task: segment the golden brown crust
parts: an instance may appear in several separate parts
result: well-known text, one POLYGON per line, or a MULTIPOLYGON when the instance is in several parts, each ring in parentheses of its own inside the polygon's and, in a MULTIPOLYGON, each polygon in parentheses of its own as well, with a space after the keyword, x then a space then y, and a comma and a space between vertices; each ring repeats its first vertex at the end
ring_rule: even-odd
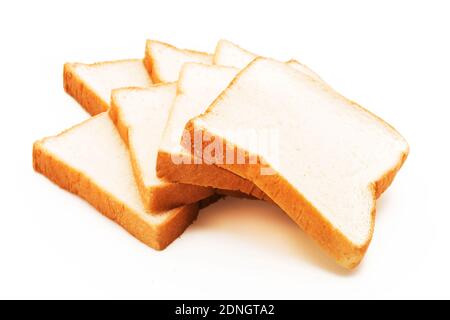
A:
MULTIPOLYGON (((75 99, 89 114, 93 116, 105 111, 109 109, 109 101, 105 101, 99 96, 95 92, 92 88, 79 77, 75 69, 77 65, 83 65, 76 63, 67 63, 64 65, 63 76, 63 82, 65 91, 75 99)), ((104 62, 92 64, 93 66, 111 63, 115 63, 118 61, 112 61, 110 62, 104 62)), ((123 61, 136 61, 139 59, 131 59, 129 60, 120 60, 123 61)))
MULTIPOLYGON (((371 241, 375 224, 376 198, 388 187, 408 156, 409 149, 404 152, 397 163, 382 176, 368 186, 373 196, 373 201, 369 234, 366 240, 361 246, 352 242, 339 230, 332 225, 306 198, 278 173, 271 175, 261 175, 261 163, 258 158, 257 164, 248 164, 250 158, 256 158, 246 151, 234 146, 235 153, 245 154, 245 164, 220 164, 219 166, 247 179, 253 182, 262 190, 278 205, 308 234, 330 255, 343 267, 353 269, 360 263, 371 241)), ((193 137, 195 132, 199 132, 222 142, 227 148, 234 147, 231 143, 201 127, 195 127, 196 119, 212 111, 214 107, 223 97, 228 88, 232 87, 246 69, 261 58, 257 58, 239 73, 227 87, 203 114, 189 121, 185 128, 193 137)), ((349 100, 323 84, 323 88, 342 99, 349 100)), ((394 128, 375 116, 382 124, 399 136, 394 128)), ((354 102, 350 101, 353 106, 364 112, 371 113, 354 102)), ((203 141, 202 151, 209 143, 203 141)), ((193 153, 193 145, 191 145, 191 153, 193 153)), ((226 163, 223 158, 221 163, 226 163)))
POLYGON ((257 200, 261 200, 251 195, 238 191, 234 190, 216 189, 216 194, 220 196, 226 197, 230 197, 244 199, 257 200))
POLYGON ((389 170, 374 183, 375 197, 378 199, 385 190, 390 186, 394 179, 397 173, 403 165, 407 158, 409 153, 409 146, 407 150, 405 153, 402 153, 399 160, 395 166, 389 170))
MULTIPOLYGON (((308 234, 330 255, 341 265, 350 269, 356 267, 360 262, 363 256, 366 251, 373 233, 373 218, 371 226, 370 237, 367 242, 360 246, 355 245, 336 228, 297 190, 288 183, 283 177, 278 174, 270 175, 260 175, 261 169, 261 163, 256 164, 219 164, 220 167, 242 176, 251 181, 261 189, 265 191, 268 197, 287 213, 294 222, 308 234)), ((211 137, 215 136, 203 128, 196 127, 190 122, 187 128, 192 133, 196 130, 200 130, 211 137)), ((248 163, 251 156, 242 149, 236 148, 236 151, 246 155, 246 163, 248 163)), ((207 146, 208 142, 204 142, 203 149, 207 146)), ((374 201, 373 215, 375 211, 375 203, 374 201)), ((230 143, 226 146, 230 147, 230 143)))
POLYGON ((109 108, 109 103, 100 98, 89 85, 79 78, 74 68, 78 64, 70 63, 66 63, 64 66, 63 75, 63 79, 64 87, 65 91, 75 99, 89 114, 93 116, 105 111, 109 108))
POLYGON ((111 106, 109 110, 109 115, 111 119, 115 125, 118 131, 120 136, 127 146, 129 145, 128 134, 128 126, 125 125, 121 119, 124 117, 121 114, 121 109, 118 107, 114 97, 114 94, 112 94, 111 101, 111 106))
POLYGON ((161 82, 159 78, 153 72, 153 58, 150 52, 150 49, 148 43, 150 42, 147 40, 146 44, 144 61, 144 65, 147 71, 148 72, 153 83, 159 83, 161 82))
POLYGON ((125 59, 123 60, 109 61, 90 64, 74 63, 67 63, 64 65, 63 76, 63 82, 65 91, 75 99, 89 114, 93 116, 108 110, 110 106, 110 101, 106 101, 101 98, 89 84, 79 77, 75 69, 78 65, 88 66, 92 66, 92 67, 111 64, 116 64, 122 62, 132 62, 143 61, 140 59, 125 59))
POLYGON ((214 195, 214 189, 195 185, 176 183, 168 183, 151 189, 147 187, 147 193, 149 197, 147 204, 149 208, 153 208, 154 212, 158 212, 183 205, 192 203, 209 197, 214 195))
POLYGON ((136 238, 145 244, 157 250, 161 250, 165 248, 173 241, 182 234, 185 229, 196 219, 198 211, 198 205, 194 204, 174 209, 170 217, 163 222, 157 225, 152 225, 141 218, 139 214, 135 212, 106 191, 94 183, 91 179, 48 152, 43 147, 40 140, 33 145, 33 166, 36 171, 44 175, 60 187, 83 198, 101 213, 110 219, 116 222, 136 238))
POLYGON ((187 204, 193 203, 210 196, 214 194, 214 189, 195 185, 165 182, 158 186, 146 186, 136 159, 135 150, 129 146, 129 128, 121 114, 121 109, 117 105, 113 94, 109 114, 115 124, 123 140, 129 148, 131 163, 136 182, 145 208, 150 212, 155 213, 165 211, 187 204))
MULTIPOLYGON (((167 181, 197 185, 216 188, 216 193, 243 198, 255 198, 270 201, 270 198, 251 182, 231 172, 218 167, 217 165, 203 163, 201 164, 194 163, 194 158, 192 155, 190 164, 175 164, 172 160, 172 154, 161 150, 158 152, 157 167, 157 173, 158 177, 167 181)), ((182 94, 181 88, 177 85, 177 95, 182 94)), ((184 67, 180 72, 180 80, 184 75, 184 67)))
POLYGON ((157 167, 157 176, 168 181, 176 182, 211 187, 223 190, 221 194, 236 195, 244 197, 244 194, 253 197, 270 201, 270 198, 251 182, 229 171, 223 169, 213 164, 196 164, 192 162, 191 164, 176 164, 172 162, 171 154, 160 150, 158 154, 157 167))
POLYGON ((200 210, 208 207, 213 204, 217 202, 221 199, 225 197, 225 195, 222 195, 218 193, 215 193, 215 194, 207 198, 203 199, 198 202, 199 208, 200 210))

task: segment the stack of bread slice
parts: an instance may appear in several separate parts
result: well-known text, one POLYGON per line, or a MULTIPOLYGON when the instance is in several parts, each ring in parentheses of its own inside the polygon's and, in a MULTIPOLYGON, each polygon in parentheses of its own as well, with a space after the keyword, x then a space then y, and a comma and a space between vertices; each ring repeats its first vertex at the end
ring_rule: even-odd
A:
POLYGON ((408 155, 408 144, 395 129, 376 116, 336 92, 313 71, 295 60, 284 62, 258 56, 226 40, 219 41, 213 54, 178 48, 158 41, 147 40, 144 60, 126 60, 91 64, 69 63, 64 66, 64 89, 93 117, 55 136, 36 141, 33 148, 33 163, 35 169, 63 188, 83 198, 99 211, 119 224, 138 239, 155 249, 163 249, 179 236, 197 217, 198 210, 225 195, 249 197, 275 203, 332 257, 343 267, 352 268, 358 265, 367 250, 374 229, 375 201, 391 183, 408 155), (261 143, 248 143, 248 131, 276 143, 276 151, 261 147, 261 143))

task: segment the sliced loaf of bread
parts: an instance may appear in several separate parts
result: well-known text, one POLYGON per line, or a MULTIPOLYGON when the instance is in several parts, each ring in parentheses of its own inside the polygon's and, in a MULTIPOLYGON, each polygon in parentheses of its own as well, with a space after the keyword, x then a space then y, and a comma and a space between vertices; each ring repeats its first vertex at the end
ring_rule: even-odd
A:
POLYGON ((158 250, 162 250, 178 237, 196 218, 198 210, 198 203, 184 206, 156 215, 148 214, 143 205, 134 178, 127 148, 107 113, 102 113, 56 136, 44 139, 35 143, 33 147, 33 168, 61 187, 79 196, 88 202, 100 212, 120 225, 132 235, 147 245, 158 250))
MULTIPOLYGON (((204 133, 214 138, 215 143, 223 144, 246 157, 244 164, 228 164, 226 159, 215 160, 217 164, 253 182, 289 215, 295 222, 344 267, 353 268, 359 264, 365 253, 373 234, 376 198, 389 186, 408 155, 409 147, 401 135, 381 119, 333 91, 326 85, 282 63, 269 59, 257 58, 241 71, 226 90, 219 96, 204 114, 191 120, 185 128, 192 134, 204 133), (244 133, 249 131, 260 133, 270 130, 276 148, 266 148, 256 145, 249 144, 244 133), (249 161, 256 158, 256 162, 249 161)), ((205 141, 200 148, 191 149, 201 157, 210 143, 205 141)))
POLYGON ((78 63, 66 63, 64 66, 63 78, 65 91, 75 99, 89 114, 94 115, 105 111, 109 108, 111 92, 114 89, 125 87, 147 87, 153 84, 141 58, 132 60, 123 60, 90 64, 78 63))
POLYGON ((169 44, 153 40, 147 40, 144 60, 146 68, 151 75, 152 79, 155 83, 165 83, 176 82, 178 79, 180 70, 184 63, 191 62, 196 62, 208 64, 212 64, 213 58, 211 54, 185 49, 179 49, 169 44))
POLYGON ((237 73, 239 69, 196 63, 187 63, 182 67, 177 85, 177 94, 163 134, 158 154, 157 167, 157 173, 160 178, 171 181, 228 190, 235 190, 259 198, 265 198, 265 194, 251 182, 231 172, 210 163, 197 163, 193 156, 181 147, 180 141, 183 136, 185 125, 190 119, 203 113, 219 94, 226 88, 237 73))
POLYGON ((112 94, 110 114, 124 140, 129 147, 132 165, 137 184, 145 207, 150 212, 158 212, 198 201, 212 195, 214 189, 186 184, 164 182, 156 176, 156 160, 161 139, 176 93, 176 84, 162 84, 146 88, 128 88, 114 90, 112 94))

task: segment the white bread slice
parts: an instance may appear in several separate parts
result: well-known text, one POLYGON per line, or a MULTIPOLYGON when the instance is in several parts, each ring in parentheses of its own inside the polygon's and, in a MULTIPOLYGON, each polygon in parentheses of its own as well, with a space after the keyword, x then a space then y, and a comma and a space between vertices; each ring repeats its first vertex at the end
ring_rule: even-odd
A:
POLYGON ((157 167, 157 173, 160 178, 170 181, 195 185, 212 187, 220 189, 238 191, 259 198, 265 198, 264 194, 251 182, 213 164, 201 163, 195 163, 193 156, 181 147, 180 141, 183 135, 185 125, 190 119, 203 113, 219 94, 226 88, 239 70, 234 68, 194 63, 187 63, 182 67, 177 85, 177 94, 163 134, 158 154, 157 167), (185 159, 184 164, 172 159, 185 159))
POLYGON ((131 59, 90 64, 76 63, 66 63, 64 66, 63 78, 65 91, 75 99, 89 114, 94 115, 106 111, 109 107, 111 92, 114 89, 124 87, 147 87, 153 84, 151 79, 141 59, 131 59))
POLYGON ((107 113, 102 113, 54 137, 47 138, 35 143, 33 147, 33 165, 35 170, 41 173, 61 187, 83 198, 100 212, 120 225, 132 235, 147 245, 158 250, 162 250, 178 237, 196 218, 198 210, 198 204, 182 206, 158 215, 147 214, 140 198, 134 179, 127 149, 107 113))
MULTIPOLYGON (((210 186, 225 190, 235 190, 262 199, 271 200, 262 191, 251 182, 244 178, 217 168, 214 164, 202 163, 197 163, 184 151, 179 142, 182 136, 186 122, 190 119, 202 113, 230 83, 239 70, 256 58, 255 54, 245 50, 226 40, 220 40, 217 46, 214 57, 216 66, 194 63, 186 63, 179 74, 178 91, 163 137, 162 143, 158 154, 157 173, 160 178, 170 181, 205 186, 210 186), (187 163, 178 163, 173 162, 173 157, 189 159, 187 163), (221 64, 237 66, 237 68, 220 66, 221 64)), ((312 76, 315 80, 322 81, 316 74, 298 62, 291 60, 287 64, 300 71, 312 76)))
MULTIPOLYGON (((231 42, 227 40, 222 39, 218 43, 216 47, 213 59, 214 64, 218 65, 234 67, 240 69, 244 68, 246 66, 258 56, 258 55, 246 50, 231 42)), ((304 73, 314 79, 319 81, 323 81, 317 74, 305 65, 295 60, 291 60, 286 62, 290 66, 304 73)))
MULTIPOLYGON (((355 103, 345 99, 327 86, 284 64, 270 59, 257 58, 244 69, 203 115, 191 120, 185 128, 191 133, 200 131, 245 153, 247 160, 246 164, 226 164, 223 158, 219 165, 252 181, 289 215, 292 219, 344 267, 353 268, 359 264, 372 238, 375 214, 375 200, 389 185, 407 157, 409 150, 408 144, 393 128, 355 103), (245 128, 257 130, 276 129, 279 137, 277 152, 268 152, 269 148, 260 150, 246 143, 244 135, 229 134, 245 128), (248 164, 248 157, 259 156, 257 164, 248 164), (263 168, 274 170, 271 175, 260 174, 263 168)), ((199 153, 203 150, 193 150, 199 153)))
POLYGON ((208 64, 212 64, 212 60, 213 58, 211 54, 185 49, 179 49, 169 44, 153 40, 147 40, 144 61, 147 69, 151 76, 154 83, 165 83, 176 82, 178 79, 180 70, 184 63, 191 62, 196 62, 208 64))
POLYGON ((165 182, 156 176, 156 161, 160 142, 176 93, 176 84, 162 84, 146 88, 129 88, 113 90, 111 98, 111 105, 110 114, 125 142, 129 146, 132 167, 144 206, 150 212, 158 212, 198 201, 212 195, 214 190, 210 188, 184 184, 165 182))

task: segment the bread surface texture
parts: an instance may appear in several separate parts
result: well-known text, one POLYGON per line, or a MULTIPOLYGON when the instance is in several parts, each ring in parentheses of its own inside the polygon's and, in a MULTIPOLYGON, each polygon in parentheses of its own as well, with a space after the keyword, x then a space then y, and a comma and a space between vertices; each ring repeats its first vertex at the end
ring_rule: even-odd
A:
POLYGON ((178 237, 197 217, 198 205, 194 204, 180 207, 157 215, 148 214, 143 205, 132 172, 128 151, 107 113, 102 113, 56 136, 43 139, 34 143, 33 148, 33 165, 35 170, 42 174, 62 188, 84 199, 104 215, 117 223, 140 241, 157 250, 162 250, 178 237))
MULTIPOLYGON (((373 234, 375 214, 375 200, 389 185, 407 157, 409 150, 408 144, 398 132, 379 118, 333 91, 326 85, 282 63, 270 59, 258 58, 241 71, 226 90, 214 102, 204 114, 191 120, 185 128, 190 132, 202 132, 232 147, 238 152, 245 154, 247 160, 256 157, 258 161, 252 164, 227 164, 223 158, 219 165, 253 182, 277 204, 305 231, 345 268, 353 268, 359 264, 365 253, 373 234), (229 134, 250 129, 260 132, 268 132, 277 137, 275 150, 248 143, 245 134, 229 134)), ((204 141, 202 152, 209 144, 204 141)))
POLYGON ((150 212, 159 212, 174 208, 181 205, 193 203, 212 195, 214 190, 210 188, 185 184, 165 182, 156 176, 156 164, 159 147, 163 132, 167 122, 176 93, 176 83, 155 85, 149 88, 127 88, 114 90, 112 94, 110 114, 118 129, 120 134, 130 150, 131 163, 144 206, 150 212))
POLYGON ((177 86, 177 94, 163 134, 158 154, 157 169, 158 176, 169 181, 173 181, 233 191, 238 191, 261 199, 266 198, 265 194, 251 182, 231 172, 210 163, 197 163, 192 154, 183 149, 180 142, 183 136, 186 123, 192 118, 205 112, 207 108, 215 99, 229 84, 236 75, 239 70, 234 68, 193 63, 187 63, 182 68, 177 86))
POLYGON ((67 63, 64 65, 63 78, 65 91, 70 95, 91 115, 95 115, 108 110, 110 102, 111 90, 124 87, 147 87, 152 85, 152 81, 145 67, 142 59, 131 59, 129 60, 122 60, 90 64, 78 63, 67 63))
POLYGON ((195 62, 207 64, 212 64, 213 56, 207 53, 186 49, 180 49, 166 43, 154 40, 147 40, 144 60, 146 68, 151 75, 152 80, 156 83, 165 83, 176 82, 178 79, 180 70, 185 63, 191 62, 195 62))

